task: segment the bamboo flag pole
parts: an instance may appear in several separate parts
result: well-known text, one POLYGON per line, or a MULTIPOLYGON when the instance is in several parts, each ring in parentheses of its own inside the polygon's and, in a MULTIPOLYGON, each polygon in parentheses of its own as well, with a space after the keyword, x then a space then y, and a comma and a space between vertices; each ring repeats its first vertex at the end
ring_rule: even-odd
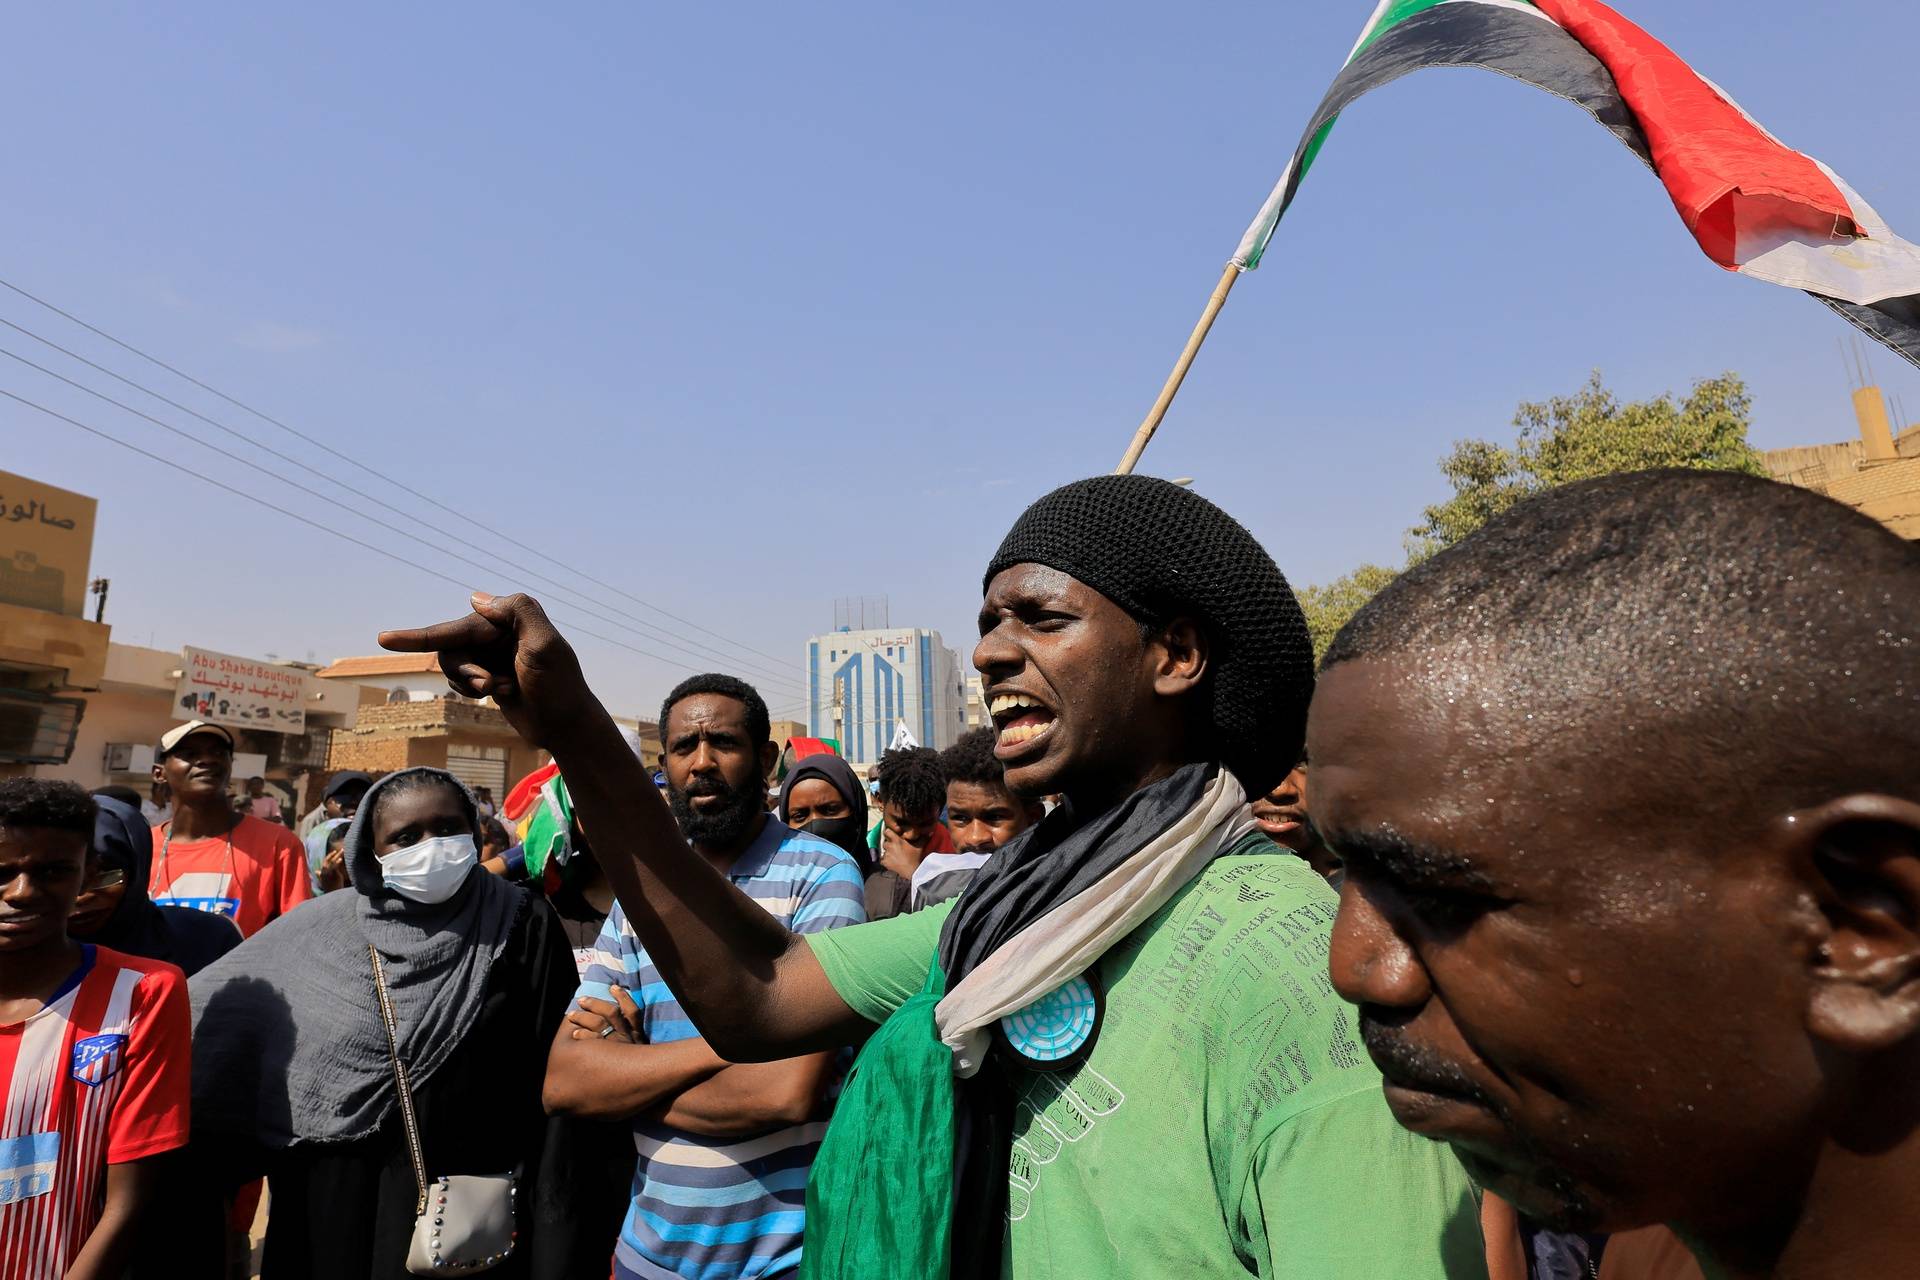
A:
POLYGON ((1116 470, 1114 474, 1130 474, 1161 423, 1242 269, 1237 262, 1230 261, 1151 410, 1136 432, 1116 470))

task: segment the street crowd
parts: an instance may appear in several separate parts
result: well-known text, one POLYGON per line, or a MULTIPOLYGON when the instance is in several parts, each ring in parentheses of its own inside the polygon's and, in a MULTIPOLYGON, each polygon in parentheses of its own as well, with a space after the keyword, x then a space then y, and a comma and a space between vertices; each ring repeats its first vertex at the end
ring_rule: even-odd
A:
POLYGON ((379 637, 390 650, 436 654, 454 693, 492 700, 553 766, 531 806, 511 807, 435 768, 333 776, 320 810, 295 820, 252 779, 235 803, 231 733, 193 720, 160 739, 150 797, 21 777, 0 784, 0 1278, 243 1277, 261 1214, 267 1280, 467 1275, 675 1280, 1116 1277, 1481 1280, 1920 1276, 1920 549, 1819 494, 1737 474, 1653 470, 1578 483, 1524 501, 1380 591, 1316 663, 1301 608, 1273 556, 1234 518, 1185 488, 1137 475, 1076 481, 1033 502, 983 570, 974 654, 993 722, 948 748, 890 751, 867 783, 831 752, 802 757, 777 783, 767 704, 746 681, 716 672, 681 682, 660 709, 664 761, 639 760, 536 600, 476 595, 463 618, 379 637))

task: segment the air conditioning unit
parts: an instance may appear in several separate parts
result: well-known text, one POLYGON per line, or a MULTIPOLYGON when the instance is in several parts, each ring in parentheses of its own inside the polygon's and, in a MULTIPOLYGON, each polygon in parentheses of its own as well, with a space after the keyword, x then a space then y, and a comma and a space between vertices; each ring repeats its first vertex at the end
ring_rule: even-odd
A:
POLYGON ((148 775, 155 761, 153 745, 144 743, 108 743, 105 748, 104 771, 109 774, 129 774, 148 775))

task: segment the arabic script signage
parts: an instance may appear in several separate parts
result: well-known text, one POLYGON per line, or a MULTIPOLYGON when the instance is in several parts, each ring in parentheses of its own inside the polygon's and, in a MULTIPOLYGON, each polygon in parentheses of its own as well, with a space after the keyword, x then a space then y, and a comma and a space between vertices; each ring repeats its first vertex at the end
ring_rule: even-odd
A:
POLYGON ((189 647, 183 651, 184 661, 175 696, 175 709, 179 719, 198 719, 225 725, 288 734, 305 733, 306 673, 300 670, 189 647))
POLYGON ((94 499, 0 470, 0 602, 75 617, 84 616, 96 507, 94 499))

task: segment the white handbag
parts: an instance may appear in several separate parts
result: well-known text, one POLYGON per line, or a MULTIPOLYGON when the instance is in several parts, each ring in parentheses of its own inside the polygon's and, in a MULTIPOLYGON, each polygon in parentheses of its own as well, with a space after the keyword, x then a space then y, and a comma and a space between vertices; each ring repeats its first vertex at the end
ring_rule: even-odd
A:
POLYGON ((415 1225, 406 1262, 409 1274, 428 1276, 466 1275, 488 1270, 505 1260, 515 1249, 517 1232, 514 1214, 518 1183, 514 1174, 454 1175, 428 1179, 407 1069, 398 1052, 397 1027, 377 950, 369 944, 377 996, 388 1040, 406 1138, 418 1188, 415 1225))

